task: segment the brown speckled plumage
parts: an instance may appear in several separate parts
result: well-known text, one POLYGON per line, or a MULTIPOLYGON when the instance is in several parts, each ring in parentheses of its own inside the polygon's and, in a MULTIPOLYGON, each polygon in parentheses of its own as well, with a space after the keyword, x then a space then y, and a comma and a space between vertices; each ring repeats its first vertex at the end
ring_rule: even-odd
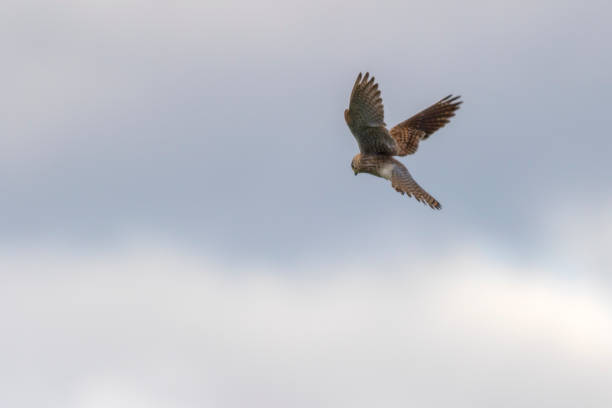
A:
POLYGON ((418 201, 427 203, 431 208, 441 209, 441 204, 416 183, 404 165, 390 156, 403 156, 415 153, 421 140, 425 140, 434 132, 447 124, 461 103, 458 96, 449 95, 431 106, 394 127, 389 132, 384 121, 384 110, 380 91, 374 77, 370 78, 367 72, 364 77, 360 72, 354 85, 350 98, 349 109, 345 110, 344 115, 348 126, 358 143, 361 153, 354 157, 351 165, 355 173, 367 173, 390 180, 393 187, 400 193, 415 197, 418 201))

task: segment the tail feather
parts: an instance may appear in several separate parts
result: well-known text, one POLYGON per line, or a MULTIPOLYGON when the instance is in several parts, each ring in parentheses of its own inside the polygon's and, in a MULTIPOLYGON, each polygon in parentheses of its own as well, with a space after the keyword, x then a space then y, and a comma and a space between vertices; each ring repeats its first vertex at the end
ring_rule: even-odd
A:
POLYGON ((425 203, 434 209, 441 209, 442 207, 440 203, 420 186, 412 177, 404 165, 398 162, 397 161, 393 170, 391 179, 392 187, 402 194, 406 194, 410 197, 414 196, 417 201, 425 203))

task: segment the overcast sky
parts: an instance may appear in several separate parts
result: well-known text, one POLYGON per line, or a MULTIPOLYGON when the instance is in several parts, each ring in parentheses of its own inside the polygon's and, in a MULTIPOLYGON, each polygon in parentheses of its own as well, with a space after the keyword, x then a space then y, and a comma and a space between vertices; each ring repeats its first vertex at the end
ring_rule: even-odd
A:
POLYGON ((319 1, 70 1, 62 2, 8 1, 0 18, 2 117, 0 121, 0 318, 6 328, 0 339, 0 383, 10 385, 0 396, 0 405, 76 407, 287 407, 368 407, 611 406, 612 395, 606 375, 612 370, 612 255, 612 145, 609 95, 612 90, 611 5, 605 1, 409 2, 319 1), (354 177, 349 161, 359 150, 342 117, 357 73, 367 71, 376 76, 382 90, 387 124, 394 125, 450 93, 462 95, 464 103, 450 124, 421 144, 416 155, 402 159, 416 180, 444 205, 436 212, 395 192, 387 181, 363 174, 354 177))

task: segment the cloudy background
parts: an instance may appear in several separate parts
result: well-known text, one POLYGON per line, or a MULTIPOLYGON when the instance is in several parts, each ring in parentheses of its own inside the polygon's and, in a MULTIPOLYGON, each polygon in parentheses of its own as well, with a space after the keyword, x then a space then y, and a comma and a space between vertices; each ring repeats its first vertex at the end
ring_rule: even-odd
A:
POLYGON ((609 94, 612 90, 611 6, 605 1, 421 2, 308 1, 81 1, 49 2, 6 1, 0 21, 2 112, 0 127, 0 405, 18 407, 458 407, 609 407, 612 403, 612 181, 609 94), (452 123, 421 145, 418 154, 404 159, 415 178, 444 205, 439 213, 396 193, 386 182, 363 174, 354 178, 349 162, 358 149, 342 118, 356 73, 370 71, 381 83, 388 124, 396 123, 452 92, 466 101, 452 123))

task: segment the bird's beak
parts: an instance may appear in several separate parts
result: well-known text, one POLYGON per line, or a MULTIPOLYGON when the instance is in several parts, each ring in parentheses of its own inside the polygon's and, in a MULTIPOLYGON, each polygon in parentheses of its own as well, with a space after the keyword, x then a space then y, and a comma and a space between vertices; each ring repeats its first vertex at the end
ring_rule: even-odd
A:
POLYGON ((359 175, 358 174, 358 173, 355 169, 354 172, 355 176, 359 175))

